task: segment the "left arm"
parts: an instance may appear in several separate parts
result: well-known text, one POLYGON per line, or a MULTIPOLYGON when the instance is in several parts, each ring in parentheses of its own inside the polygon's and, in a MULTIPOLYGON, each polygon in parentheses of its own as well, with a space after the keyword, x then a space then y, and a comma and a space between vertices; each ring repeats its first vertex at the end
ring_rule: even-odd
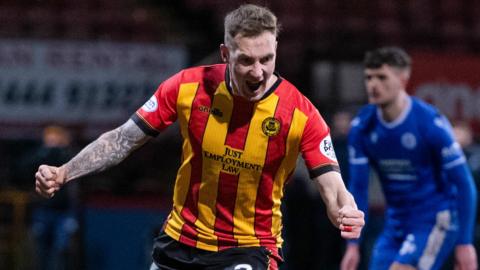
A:
POLYGON ((458 213, 461 231, 457 244, 460 245, 473 243, 473 238, 476 214, 477 196, 476 188, 474 182, 472 175, 466 163, 463 163, 452 168, 445 170, 446 175, 450 182, 454 183, 457 188, 458 194, 457 207, 458 205, 458 213))
POLYGON ((328 216, 333 225, 341 230, 341 236, 348 239, 354 239, 359 238, 362 229, 365 223, 364 218, 364 213, 358 209, 353 196, 347 191, 340 173, 328 127, 326 123, 312 104, 308 103, 311 107, 306 109, 310 111, 310 114, 301 138, 300 147, 303 157, 308 168, 310 176, 315 183, 326 206, 328 216))
POLYGON ((315 183, 326 206, 328 216, 330 220, 335 226, 341 230, 341 236, 348 239, 359 238, 362 229, 365 223, 364 218, 364 213, 356 208, 357 206, 353 197, 347 190, 339 172, 331 171, 322 174, 314 178, 315 183))
POLYGON ((446 177, 449 184, 456 187, 457 191, 457 206, 460 225, 460 234, 456 244, 471 244, 473 241, 473 229, 475 224, 476 202, 476 190, 473 178, 468 166, 463 152, 459 143, 455 141, 451 126, 447 119, 443 115, 438 115, 435 119, 435 125, 430 125, 426 132, 427 139, 433 149, 433 153, 437 158, 440 164, 442 172, 446 177))
POLYGON ((459 236, 457 240, 455 251, 455 260, 456 262, 455 269, 477 269, 478 265, 476 251, 473 245, 473 235, 475 223, 477 195, 473 177, 465 161, 465 158, 460 146, 455 140, 450 124, 444 116, 437 116, 436 121, 427 134, 428 138, 441 162, 442 172, 446 175, 448 182, 456 187, 457 191, 457 207, 459 222, 459 236))
POLYGON ((465 163, 446 170, 446 174, 450 181, 452 181, 456 185, 458 192, 458 198, 457 202, 458 208, 459 223, 460 233, 455 250, 455 258, 458 269, 477 269, 478 265, 476 251, 473 245, 473 239, 475 223, 477 199, 477 194, 475 185, 470 171, 465 163))

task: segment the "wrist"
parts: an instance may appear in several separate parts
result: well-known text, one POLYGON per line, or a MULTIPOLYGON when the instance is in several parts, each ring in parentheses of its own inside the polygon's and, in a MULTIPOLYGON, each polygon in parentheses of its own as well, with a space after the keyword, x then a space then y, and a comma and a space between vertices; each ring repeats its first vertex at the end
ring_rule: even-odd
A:
POLYGON ((458 239, 456 243, 456 246, 463 246, 472 245, 473 243, 473 241, 468 239, 463 240, 459 239, 458 239))
POLYGON ((57 171, 59 176, 61 180, 61 183, 64 184, 71 180, 71 179, 68 178, 67 169, 67 164, 63 164, 65 165, 60 166, 57 171))
POLYGON ((347 246, 347 248, 352 249, 359 249, 359 245, 358 242, 356 242, 348 241, 347 246))
POLYGON ((458 248, 462 248, 469 247, 473 245, 472 243, 456 243, 458 244, 454 247, 458 248))

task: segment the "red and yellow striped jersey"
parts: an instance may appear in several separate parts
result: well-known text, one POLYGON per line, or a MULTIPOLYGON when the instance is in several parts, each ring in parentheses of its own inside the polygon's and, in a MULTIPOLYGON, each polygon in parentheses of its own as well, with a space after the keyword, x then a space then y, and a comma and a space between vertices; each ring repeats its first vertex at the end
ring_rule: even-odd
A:
POLYGON ((263 98, 254 103, 232 95, 226 83, 226 64, 197 67, 181 71, 161 84, 153 96, 131 117, 147 134, 155 135, 178 119, 183 140, 182 163, 177 173, 172 209, 164 229, 169 236, 185 244, 209 251, 216 251, 231 247, 265 246, 275 253, 282 243, 280 206, 284 185, 295 168, 297 156, 301 152, 312 177, 338 168, 329 135, 329 129, 317 110, 291 83, 280 77, 263 98))

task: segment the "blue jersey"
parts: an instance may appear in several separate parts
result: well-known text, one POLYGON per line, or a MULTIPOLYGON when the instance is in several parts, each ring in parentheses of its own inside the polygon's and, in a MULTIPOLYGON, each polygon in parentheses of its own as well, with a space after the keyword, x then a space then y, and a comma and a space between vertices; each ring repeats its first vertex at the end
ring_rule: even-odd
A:
POLYGON ((349 152, 350 174, 349 188, 355 198, 360 209, 367 213, 368 209, 368 191, 369 167, 373 168, 377 172, 386 200, 386 218, 387 224, 420 224, 431 221, 435 221, 437 214, 443 210, 451 210, 455 213, 459 212, 460 223, 465 231, 458 242, 471 243, 474 222, 476 195, 472 178, 466 166, 465 158, 459 145, 455 140, 448 120, 432 106, 414 97, 409 97, 407 107, 397 119, 392 122, 387 122, 383 120, 380 109, 373 105, 368 105, 364 107, 353 121, 349 137, 349 152), (458 196, 459 192, 469 192, 468 196, 458 196))

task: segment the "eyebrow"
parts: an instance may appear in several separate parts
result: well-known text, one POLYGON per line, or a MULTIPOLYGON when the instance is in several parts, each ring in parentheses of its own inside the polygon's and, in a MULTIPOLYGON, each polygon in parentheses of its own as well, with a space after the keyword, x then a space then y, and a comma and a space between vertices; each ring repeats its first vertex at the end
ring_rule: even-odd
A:
MULTIPOLYGON (((254 58, 256 57, 252 57, 246 54, 240 53, 242 54, 239 54, 238 58, 254 58)), ((269 53, 269 54, 259 57, 259 59, 268 58, 273 57, 274 55, 273 53, 269 53)))

